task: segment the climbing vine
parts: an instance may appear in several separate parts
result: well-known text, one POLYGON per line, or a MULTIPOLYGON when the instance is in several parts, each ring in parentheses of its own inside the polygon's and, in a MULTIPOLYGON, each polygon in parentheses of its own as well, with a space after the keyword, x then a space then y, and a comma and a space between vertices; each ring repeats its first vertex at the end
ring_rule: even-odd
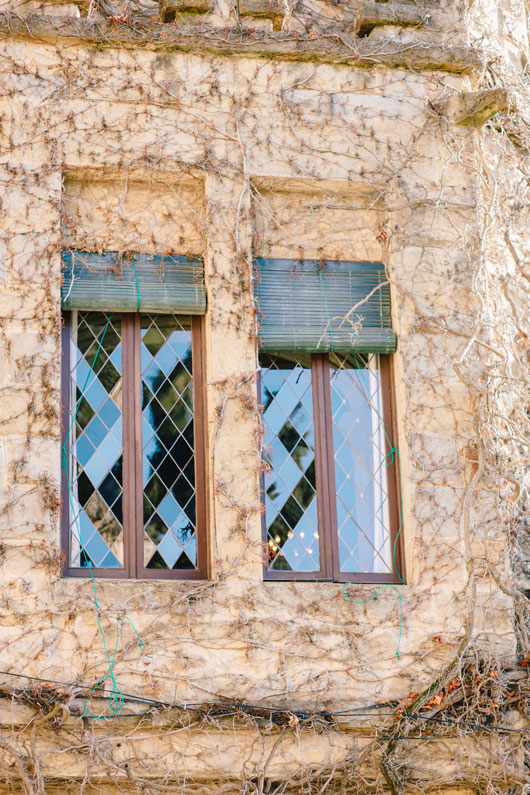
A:
POLYGON ((3 102, 0 141, 4 233, 0 240, 0 562, 0 786, 10 792, 117 791, 203 793, 419 793, 461 787, 463 792, 523 793, 528 786, 530 541, 528 527, 530 293, 529 246, 530 140, 524 38, 517 38, 524 9, 505 11, 505 36, 493 27, 491 8, 477 4, 464 12, 449 4, 291 4, 187 5, 95 0, 50 8, 5 3, 0 14, 3 102), (63 579, 60 540, 60 252, 68 247, 88 250, 203 255, 208 292, 207 347, 212 578, 202 582, 96 582, 99 616, 122 701, 115 711, 90 580, 63 579), (256 389, 258 325, 252 294, 253 256, 382 261, 386 265, 399 344, 394 373, 403 478, 407 583, 378 593, 373 586, 333 583, 263 583, 259 476, 264 465, 260 406, 256 389), (403 603, 400 655, 395 654, 403 603))

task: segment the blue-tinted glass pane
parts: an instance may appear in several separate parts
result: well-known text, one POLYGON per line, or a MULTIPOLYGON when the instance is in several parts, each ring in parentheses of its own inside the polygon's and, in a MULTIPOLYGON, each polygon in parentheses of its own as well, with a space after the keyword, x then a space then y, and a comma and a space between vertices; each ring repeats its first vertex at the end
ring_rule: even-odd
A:
POLYGON ((261 356, 261 372, 264 436, 264 457, 271 469, 265 473, 265 520, 267 531, 267 564, 270 569, 304 572, 316 572, 320 571, 315 475, 314 470, 314 437, 310 363, 290 356, 261 356))
POLYGON ((106 429, 105 427, 97 415, 96 414, 88 425, 85 431, 85 434, 95 448, 98 448, 106 435, 106 429))
POLYGON ((335 463, 336 499, 340 570, 345 573, 390 573, 392 568, 388 500, 387 470, 384 465, 385 441, 380 375, 377 356, 361 357, 330 354, 333 436, 335 463))
POLYGON ((70 567, 75 568, 89 565, 105 568, 123 568, 122 481, 122 423, 121 418, 122 402, 121 317, 97 312, 79 312, 72 315, 72 333, 70 343, 71 420, 72 428, 67 441, 70 520, 70 567))
POLYGON ((120 417, 120 412, 113 400, 109 397, 101 407, 98 412, 98 417, 103 422, 107 429, 110 429, 120 417))
POLYGON ((144 565, 150 569, 192 569, 197 567, 195 512, 195 496, 191 322, 189 318, 171 315, 152 315, 142 314, 141 322, 142 409, 144 504, 144 565))
POLYGON ((90 442, 86 436, 81 436, 76 445, 76 455, 78 463, 84 466, 89 460, 93 454, 95 450, 94 446, 90 442))

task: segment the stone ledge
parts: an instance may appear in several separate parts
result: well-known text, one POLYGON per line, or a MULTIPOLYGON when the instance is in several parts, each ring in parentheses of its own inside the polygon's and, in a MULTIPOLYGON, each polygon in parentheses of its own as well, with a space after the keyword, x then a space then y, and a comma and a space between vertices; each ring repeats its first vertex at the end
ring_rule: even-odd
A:
MULTIPOLYGON (((366 36, 375 27, 384 26, 421 27, 425 26, 439 30, 447 28, 450 23, 453 28, 455 20, 453 15, 434 9, 425 8, 404 0, 385 2, 378 0, 350 0, 343 4, 334 0, 324 0, 323 6, 330 5, 340 11, 341 17, 351 30, 366 36)), ((214 0, 159 0, 159 9, 149 13, 142 11, 143 16, 156 17, 164 23, 172 22, 181 15, 204 15, 214 10, 214 0)), ((237 9, 240 16, 245 16, 274 19, 285 17, 286 7, 283 0, 238 0, 237 9)), ((77 5, 82 10, 85 17, 91 0, 43 0, 43 6, 77 5)), ((305 0, 296 0, 293 10, 302 14, 312 11, 305 0)))
POLYGON ((0 37, 12 36, 46 42, 62 39, 107 47, 140 48, 154 51, 187 52, 200 55, 239 56, 275 59, 283 61, 329 63, 361 67, 386 66, 392 68, 468 73, 481 67, 482 59, 479 51, 466 47, 444 47, 426 43, 401 45, 392 40, 376 40, 333 34, 314 34, 301 36, 293 33, 265 33, 247 32, 235 29, 218 30, 183 24, 170 25, 148 21, 136 22, 98 21, 78 18, 32 14, 24 16, 8 13, 0 13, 0 37))
MULTIPOLYGON (((400 3, 363 2, 363 0, 350 0, 346 6, 340 6, 345 22, 349 18, 354 24, 349 27, 362 35, 367 35, 374 27, 385 26, 418 27, 427 26, 437 29, 442 29, 449 18, 447 14, 432 11, 417 6, 400 3)), ((246 16, 272 18, 285 15, 286 9, 283 0, 238 0, 238 11, 241 16, 246 16)), ((302 0, 298 1, 294 10, 303 13, 306 9, 302 0)), ((167 3, 178 5, 186 0, 163 0, 167 3)), ((201 3, 205 0, 193 0, 193 2, 201 3)))

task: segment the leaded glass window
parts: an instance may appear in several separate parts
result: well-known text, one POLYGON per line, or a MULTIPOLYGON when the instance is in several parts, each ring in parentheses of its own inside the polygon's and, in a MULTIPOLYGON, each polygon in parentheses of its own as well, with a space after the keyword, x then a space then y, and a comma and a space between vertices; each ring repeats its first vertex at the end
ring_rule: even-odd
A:
POLYGON ((389 501, 389 472, 383 411, 379 357, 374 354, 364 357, 331 354, 330 359, 330 382, 336 504, 339 563, 341 572, 392 573, 392 558, 389 501))
POLYGON ((315 572, 320 570, 317 506, 316 498, 314 434, 311 373, 309 356, 302 358, 282 356, 268 357, 262 355, 262 390, 265 457, 268 467, 265 473, 265 505, 267 566, 274 571, 292 571, 315 572))
POLYGON ((395 543, 400 527, 398 512, 397 467, 392 441, 389 358, 373 354, 283 354, 260 354, 261 402, 263 406, 263 444, 264 474, 262 478, 265 575, 267 579, 324 579, 392 582, 400 579, 399 547, 395 543))
POLYGON ((144 565, 149 569, 194 569, 197 562, 195 515, 195 484, 193 416, 192 351, 191 325, 189 320, 167 315, 141 315, 142 409, 142 470, 144 535, 143 539, 144 565))
POLYGON ((68 441, 69 466, 68 491, 71 530, 69 552, 72 567, 84 567, 90 564, 96 568, 123 569, 124 562, 123 513, 122 397, 123 393, 121 317, 112 318, 101 312, 78 312, 70 341, 70 404, 72 408, 68 441))
POLYGON ((98 576, 124 577, 193 578, 205 576, 204 495, 205 486, 202 419, 203 409, 200 344, 202 323, 200 318, 167 314, 128 314, 74 311, 66 316, 63 349, 63 423, 65 434, 63 453, 63 541, 66 556, 66 574, 77 576, 87 575, 89 566, 98 576), (192 366, 198 352, 199 366, 192 366))

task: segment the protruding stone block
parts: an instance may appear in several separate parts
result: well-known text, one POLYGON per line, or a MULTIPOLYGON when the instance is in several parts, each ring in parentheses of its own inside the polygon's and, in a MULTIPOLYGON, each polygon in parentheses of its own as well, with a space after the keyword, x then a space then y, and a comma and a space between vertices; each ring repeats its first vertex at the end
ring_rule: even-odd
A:
POLYGON ((178 15, 183 13, 188 14, 206 14, 212 10, 212 3, 208 0, 161 0, 159 7, 160 20, 166 23, 174 21, 178 15))
POLYGON ((452 96, 439 105, 439 109, 448 119, 451 123, 464 126, 469 126, 477 128, 482 126, 498 112, 507 110, 512 98, 506 89, 489 89, 478 91, 461 93, 452 96))

